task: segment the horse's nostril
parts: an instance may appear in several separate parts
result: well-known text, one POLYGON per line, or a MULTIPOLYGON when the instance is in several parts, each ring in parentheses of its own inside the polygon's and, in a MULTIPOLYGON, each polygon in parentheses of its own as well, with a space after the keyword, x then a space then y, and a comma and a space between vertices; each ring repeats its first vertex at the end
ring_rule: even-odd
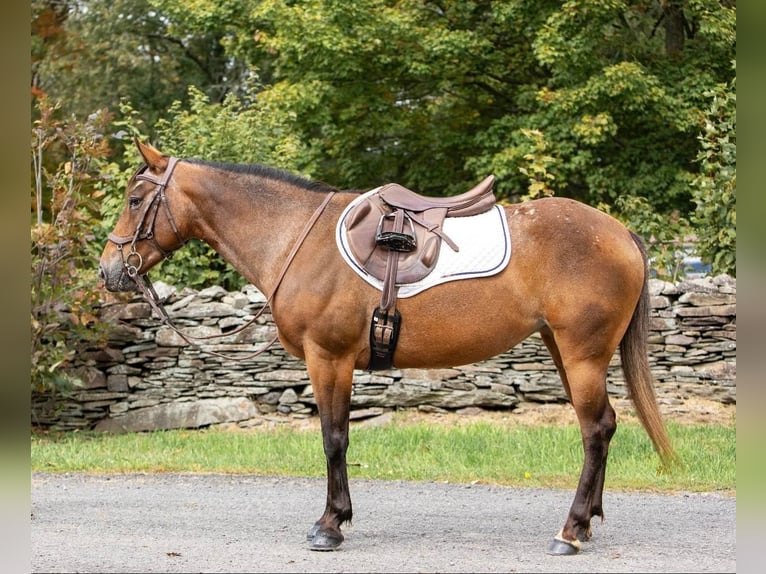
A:
POLYGON ((102 265, 99 265, 99 267, 98 276, 100 280, 105 281, 106 279, 106 274, 104 269, 102 265))

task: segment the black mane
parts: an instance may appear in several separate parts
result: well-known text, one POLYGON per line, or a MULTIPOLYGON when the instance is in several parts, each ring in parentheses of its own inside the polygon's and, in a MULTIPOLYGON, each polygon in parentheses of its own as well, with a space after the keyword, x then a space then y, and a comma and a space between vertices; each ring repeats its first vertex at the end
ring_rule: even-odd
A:
POLYGON ((299 175, 277 168, 267 166, 260 164, 242 164, 212 161, 196 159, 186 159, 189 163, 206 166, 216 169, 230 172, 250 175, 282 181, 302 188, 311 191, 328 192, 337 190, 336 188, 324 183, 310 180, 299 175))

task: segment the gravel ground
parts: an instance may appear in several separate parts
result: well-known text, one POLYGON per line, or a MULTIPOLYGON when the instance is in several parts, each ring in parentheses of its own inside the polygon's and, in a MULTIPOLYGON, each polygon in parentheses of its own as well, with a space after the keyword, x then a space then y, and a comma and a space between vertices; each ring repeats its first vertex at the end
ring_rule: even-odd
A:
POLYGON ((561 528, 574 492, 478 485, 351 480, 355 517, 353 527, 345 526, 346 541, 337 552, 319 553, 307 549, 306 532, 324 508, 325 480, 221 475, 56 475, 33 472, 31 480, 31 571, 36 572, 732 572, 736 571, 736 498, 722 494, 657 494, 604 492, 605 522, 594 520, 593 538, 576 557, 555 557, 544 554, 549 539, 561 528))

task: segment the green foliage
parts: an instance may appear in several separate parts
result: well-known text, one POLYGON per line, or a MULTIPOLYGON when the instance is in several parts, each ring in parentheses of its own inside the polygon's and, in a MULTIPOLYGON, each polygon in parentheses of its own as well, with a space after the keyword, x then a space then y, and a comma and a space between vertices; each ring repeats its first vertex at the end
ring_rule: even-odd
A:
POLYGON ((81 344, 97 340, 100 336, 94 310, 100 301, 95 287, 98 282, 95 263, 98 257, 93 229, 98 226, 98 200, 100 194, 95 183, 109 150, 103 133, 110 119, 105 113, 94 113, 84 122, 57 119, 58 107, 42 97, 38 102, 39 119, 35 121, 31 141, 32 172, 31 279, 31 378, 33 390, 65 390, 78 381, 67 372, 68 362, 78 351, 81 344))
MULTIPOLYGON (((196 2, 183 15, 193 14, 213 4, 221 4, 216 10, 203 12, 196 21, 179 18, 177 12, 156 10, 151 0, 70 0, 56 3, 43 0, 32 0, 32 28, 33 84, 36 89, 61 102, 65 112, 83 117, 95 109, 117 110, 121 99, 126 99, 140 110, 151 126, 162 116, 174 100, 184 100, 188 84, 204 86, 206 92, 214 101, 220 101, 248 75, 247 67, 227 56, 224 45, 228 26, 236 12, 236 2, 196 2), (200 20, 217 17, 202 27, 200 20)), ((183 11, 187 1, 178 9, 183 11)))
MULTIPOLYGON (((272 100, 257 98, 259 85, 255 81, 241 97, 230 93, 221 103, 211 102, 207 95, 195 87, 190 87, 187 102, 176 101, 170 106, 165 117, 155 123, 156 143, 164 153, 184 158, 196 158, 235 163, 260 163, 306 174, 311 173, 310 155, 302 144, 289 129, 290 117, 274 106, 272 100)), ((243 286, 244 278, 208 246, 198 241, 192 241, 159 266, 154 273, 162 277, 163 281, 179 287, 202 288, 214 283, 232 291, 243 286)), ((121 104, 121 119, 114 124, 120 128, 122 137, 131 142, 134 136, 146 140, 145 127, 138 112, 127 102, 121 104)), ((112 229, 124 205, 124 190, 110 189, 102 206, 103 223, 106 229, 112 229)), ((127 171, 115 171, 125 185, 130 172, 140 165, 139 157, 132 143, 126 147, 125 164, 130 166, 127 171)))
MULTIPOLYGON (((608 209, 645 236, 656 261, 669 263, 676 244, 696 234, 705 257, 718 270, 733 271, 736 240, 734 87, 736 46, 736 4, 714 0, 575 0, 505 1, 359 0, 352 3, 333 0, 118 0, 82 0, 60 3, 32 1, 33 93, 50 93, 78 117, 87 117, 93 109, 121 110, 111 127, 115 132, 147 138, 169 153, 224 161, 269 163, 345 188, 367 189, 393 180, 430 195, 451 195, 465 190, 493 172, 499 197, 514 201, 555 193, 608 209)), ((163 277, 177 284, 200 286, 216 282, 235 287, 238 276, 203 246, 191 245, 161 267, 163 277)), ((94 229, 99 240, 120 210, 124 183, 138 162, 129 137, 112 141, 117 159, 102 166, 102 224, 94 229)))
POLYGON ((602 210, 615 216, 644 239, 650 260, 650 267, 658 278, 671 282, 676 282, 683 278, 685 270, 681 264, 686 249, 691 242, 691 227, 689 221, 677 211, 668 215, 658 212, 645 197, 628 195, 623 197, 618 197, 614 205, 615 213, 610 205, 603 204, 599 206, 602 210))
POLYGON ((271 90, 291 92, 287 102, 296 112, 296 128, 321 158, 318 176, 343 187, 369 188, 386 181, 398 181, 422 192, 439 195, 462 191, 476 183, 477 176, 465 163, 476 152, 472 137, 505 109, 515 108, 515 91, 531 78, 535 64, 528 58, 529 50, 522 21, 518 27, 499 26, 494 11, 497 3, 450 2, 446 3, 399 2, 394 4, 380 0, 364 0, 351 4, 322 0, 292 3, 271 0, 259 3, 253 17, 264 24, 258 38, 263 48, 274 53, 274 83, 271 90))
POLYGON ((188 104, 177 99, 167 111, 167 115, 156 123, 154 127, 158 144, 164 152, 182 157, 194 157, 219 161, 241 163, 259 163, 303 173, 309 172, 313 169, 306 148, 297 136, 290 131, 291 114, 285 113, 269 99, 259 97, 260 86, 254 79, 242 96, 230 94, 220 103, 211 103, 210 98, 195 86, 189 87, 188 104))
POLYGON ((710 262, 714 274, 727 273, 736 277, 736 102, 735 81, 728 85, 720 85, 706 94, 712 98, 712 102, 705 116, 704 126, 700 135, 700 151, 697 157, 702 169, 692 184, 693 197, 697 207, 691 216, 697 230, 699 251, 703 259, 710 262))
POLYGON ((529 178, 529 183, 528 192, 522 197, 522 201, 554 195, 554 191, 549 186, 555 179, 555 175, 549 172, 549 168, 555 164, 555 159, 546 153, 548 146, 542 133, 537 130, 522 130, 523 135, 529 138, 532 147, 531 151, 523 156, 526 164, 519 168, 520 172, 529 178))

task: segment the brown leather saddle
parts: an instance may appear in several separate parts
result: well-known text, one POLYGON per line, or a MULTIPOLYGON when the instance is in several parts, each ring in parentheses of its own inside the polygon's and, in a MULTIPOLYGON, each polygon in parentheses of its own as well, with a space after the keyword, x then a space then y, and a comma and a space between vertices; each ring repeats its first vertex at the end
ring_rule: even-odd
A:
POLYGON ((495 206, 496 200, 493 192, 494 176, 489 176, 473 188, 460 195, 449 197, 429 197, 420 195, 396 183, 386 184, 364 199, 347 214, 344 221, 349 248, 356 261, 372 276, 383 282, 380 305, 373 314, 371 333, 372 353, 369 370, 390 368, 401 318, 395 307, 398 286, 419 281, 433 271, 438 260, 442 241, 455 251, 459 251, 459 246, 443 232, 444 219, 451 217, 464 217, 483 213, 495 206))

